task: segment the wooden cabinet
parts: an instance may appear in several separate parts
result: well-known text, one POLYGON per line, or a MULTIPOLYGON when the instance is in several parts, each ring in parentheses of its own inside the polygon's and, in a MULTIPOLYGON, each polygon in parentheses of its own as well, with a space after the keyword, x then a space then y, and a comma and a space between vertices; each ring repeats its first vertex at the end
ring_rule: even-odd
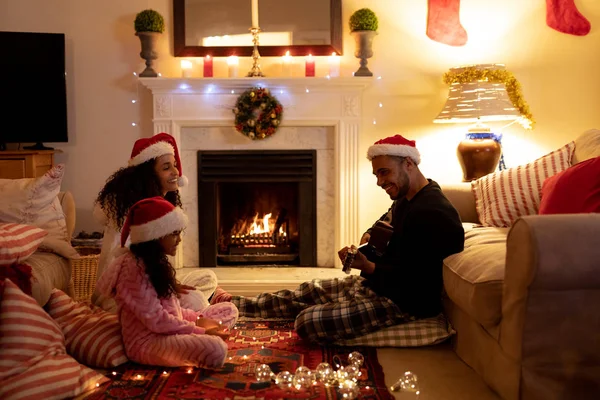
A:
POLYGON ((60 152, 59 150, 25 150, 21 151, 0 151, 0 179, 9 179, 32 178, 41 176, 54 166, 54 154, 60 152))

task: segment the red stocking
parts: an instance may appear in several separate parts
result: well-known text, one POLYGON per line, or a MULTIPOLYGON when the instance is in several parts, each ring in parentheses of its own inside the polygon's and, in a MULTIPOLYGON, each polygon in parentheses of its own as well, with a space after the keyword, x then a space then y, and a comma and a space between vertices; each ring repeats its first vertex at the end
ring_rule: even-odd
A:
POLYGON ((584 36, 588 34, 591 28, 591 24, 578 10, 573 0, 546 0, 546 20, 548 26, 560 32, 580 36, 584 36))
POLYGON ((462 46, 466 44, 467 40, 467 33, 461 24, 459 18, 460 0, 428 0, 428 10, 427 29, 426 33, 429 38, 435 41, 452 46, 462 46))

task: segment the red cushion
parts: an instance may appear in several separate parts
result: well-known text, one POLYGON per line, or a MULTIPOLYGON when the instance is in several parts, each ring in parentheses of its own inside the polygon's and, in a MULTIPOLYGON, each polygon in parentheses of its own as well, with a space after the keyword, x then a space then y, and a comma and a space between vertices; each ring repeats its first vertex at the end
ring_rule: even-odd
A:
POLYGON ((600 213, 600 156, 577 164, 545 180, 542 189, 542 195, 539 214, 591 213, 600 213))

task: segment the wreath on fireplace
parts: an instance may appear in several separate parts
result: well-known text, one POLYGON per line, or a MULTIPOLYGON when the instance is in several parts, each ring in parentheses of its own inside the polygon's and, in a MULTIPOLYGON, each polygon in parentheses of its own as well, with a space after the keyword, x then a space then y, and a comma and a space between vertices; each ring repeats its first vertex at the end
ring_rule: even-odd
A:
POLYGON ((253 140, 260 139, 264 139, 274 134, 280 124, 283 111, 283 107, 275 97, 271 95, 268 88, 253 87, 242 93, 238 98, 232 111, 235 115, 235 126, 236 130, 253 140))

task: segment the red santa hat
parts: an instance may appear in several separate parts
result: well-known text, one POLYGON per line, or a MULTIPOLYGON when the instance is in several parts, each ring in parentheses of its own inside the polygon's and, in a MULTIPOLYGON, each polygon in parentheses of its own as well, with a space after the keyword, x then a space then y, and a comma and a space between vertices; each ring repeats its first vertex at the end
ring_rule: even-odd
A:
POLYGON ((162 197, 157 196, 138 201, 131 207, 129 211, 121 232, 121 246, 124 247, 129 236, 131 244, 141 243, 161 238, 174 232, 183 230, 187 225, 188 218, 180 208, 174 206, 162 197))
POLYGON ((149 138, 142 138, 137 140, 134 144, 128 164, 130 166, 135 166, 167 154, 173 155, 175 159, 179 173, 178 185, 181 187, 185 186, 188 182, 187 178, 182 173, 182 168, 178 148, 175 139, 170 135, 166 133, 160 133, 149 138))
POLYGON ((370 161, 375 157, 383 155, 405 157, 409 157, 418 165, 420 162, 420 154, 416 147, 416 142, 413 140, 409 140, 398 134, 397 135, 380 140, 374 143, 374 145, 370 146, 367 153, 367 157, 370 161))

